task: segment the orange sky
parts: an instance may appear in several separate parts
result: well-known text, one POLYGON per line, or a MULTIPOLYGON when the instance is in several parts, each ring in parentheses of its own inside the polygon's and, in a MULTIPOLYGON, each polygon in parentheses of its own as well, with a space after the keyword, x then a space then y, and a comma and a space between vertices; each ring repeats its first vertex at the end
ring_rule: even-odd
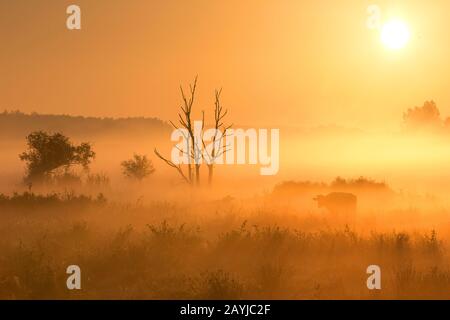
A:
POLYGON ((166 0, 162 1, 144 0, 39 0, 1 0, 0 5, 0 109, 101 116, 155 116, 166 120, 173 119, 180 100, 178 89, 180 83, 187 83, 199 74, 199 109, 212 108, 214 87, 223 87, 223 101, 230 109, 231 122, 249 125, 280 125, 297 126, 335 123, 348 126, 394 128, 400 123, 403 110, 429 99, 435 99, 444 116, 450 116, 450 94, 446 82, 450 74, 449 18, 450 4, 449 0, 405 0, 401 1, 359 0, 225 0, 166 0), (389 12, 405 20, 411 28, 412 38, 407 47, 395 53, 387 51, 380 43, 377 32, 366 27, 368 4, 378 4, 385 14, 389 12), (82 31, 70 31, 65 28, 66 7, 74 2, 82 8, 82 31))

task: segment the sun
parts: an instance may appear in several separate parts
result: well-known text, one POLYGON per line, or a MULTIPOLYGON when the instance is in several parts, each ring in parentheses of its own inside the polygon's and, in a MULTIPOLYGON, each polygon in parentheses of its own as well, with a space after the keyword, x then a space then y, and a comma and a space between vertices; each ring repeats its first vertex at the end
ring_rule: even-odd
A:
POLYGON ((381 35, 381 40, 384 45, 389 49, 398 50, 406 46, 409 41, 410 37, 410 32, 407 24, 402 21, 398 20, 392 20, 387 22, 382 26, 381 35))

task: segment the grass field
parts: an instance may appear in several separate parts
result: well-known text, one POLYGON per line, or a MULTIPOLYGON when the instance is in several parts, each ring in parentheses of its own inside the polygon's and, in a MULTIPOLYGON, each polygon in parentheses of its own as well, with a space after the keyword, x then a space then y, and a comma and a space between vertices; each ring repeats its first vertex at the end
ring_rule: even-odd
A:
POLYGON ((365 229, 364 220, 372 221, 369 213, 361 213, 356 226, 334 225, 327 215, 300 211, 287 207, 272 206, 263 198, 242 201, 230 199, 191 202, 115 203, 103 198, 56 194, 41 196, 28 193, 0 197, 0 251, 0 299, 274 299, 298 299, 449 298, 450 280, 450 260, 448 256, 448 235, 443 227, 439 230, 420 228, 422 213, 419 209, 403 212, 408 215, 408 224, 386 220, 390 213, 379 214, 377 230, 365 229), (68 291, 66 285, 66 267, 73 264, 80 265, 82 277, 82 290, 68 291), (368 291, 366 268, 374 264, 382 268, 382 290, 368 291))

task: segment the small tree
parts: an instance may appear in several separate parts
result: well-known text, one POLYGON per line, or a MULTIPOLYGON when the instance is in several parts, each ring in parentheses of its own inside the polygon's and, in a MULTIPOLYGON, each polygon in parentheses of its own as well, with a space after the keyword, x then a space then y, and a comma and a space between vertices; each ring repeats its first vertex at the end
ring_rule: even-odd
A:
POLYGON ((146 155, 142 155, 134 154, 133 158, 129 160, 121 162, 123 173, 126 177, 140 181, 147 177, 155 172, 155 170, 152 161, 148 159, 146 155))
POLYGON ((28 135, 26 139, 27 141, 28 150, 19 155, 20 159, 26 162, 27 170, 25 181, 30 184, 34 182, 39 182, 51 177, 54 172, 58 169, 63 168, 65 172, 69 172, 70 168, 75 165, 81 165, 83 169, 88 170, 90 163, 95 157, 95 153, 89 143, 82 143, 79 145, 74 145, 69 138, 60 133, 50 134, 43 131, 37 131, 28 135))

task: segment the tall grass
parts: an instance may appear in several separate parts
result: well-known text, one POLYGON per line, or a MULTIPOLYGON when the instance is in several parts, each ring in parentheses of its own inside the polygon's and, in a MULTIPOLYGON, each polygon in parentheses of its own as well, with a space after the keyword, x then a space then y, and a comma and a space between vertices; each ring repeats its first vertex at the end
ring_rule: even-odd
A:
POLYGON ((145 205, 141 203, 120 204, 109 202, 104 199, 72 195, 54 195, 42 196, 27 193, 0 197, 0 251, 0 298, 7 299, 95 299, 323 299, 450 298, 450 260, 446 252, 448 239, 436 230, 374 230, 367 232, 346 226, 331 226, 322 217, 313 223, 309 214, 297 216, 291 212, 262 211, 244 207, 223 209, 206 206, 202 209, 185 204, 167 203, 154 203, 145 205), (366 267, 373 264, 379 265, 382 270, 382 291, 375 293, 366 288, 366 267), (69 291, 66 287, 66 267, 72 264, 80 265, 82 272, 82 291, 69 291))

